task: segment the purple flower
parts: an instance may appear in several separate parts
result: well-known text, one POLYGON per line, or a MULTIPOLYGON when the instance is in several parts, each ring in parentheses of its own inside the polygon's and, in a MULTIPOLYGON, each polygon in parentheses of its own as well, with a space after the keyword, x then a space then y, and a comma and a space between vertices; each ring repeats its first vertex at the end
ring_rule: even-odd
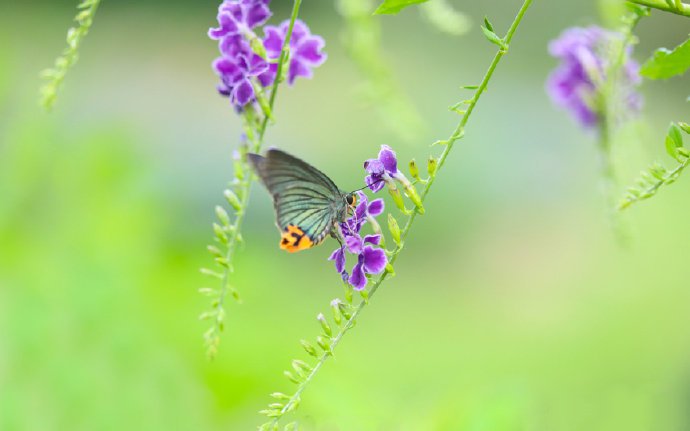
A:
POLYGON ((218 19, 219 27, 209 29, 208 34, 211 39, 217 40, 221 40, 226 37, 250 32, 254 28, 265 23, 272 14, 268 6, 271 0, 225 0, 219 7, 218 19))
POLYGON ((379 199, 369 202, 365 194, 359 192, 359 203, 351 217, 344 222, 340 224, 340 231, 344 244, 333 252, 328 259, 335 262, 336 271, 341 274, 342 279, 347 282, 356 290, 362 290, 367 284, 366 274, 378 274, 384 270, 388 261, 385 251, 378 247, 382 238, 380 234, 360 236, 360 232, 363 225, 366 221, 370 221, 373 225, 378 226, 375 217, 381 214, 384 209, 383 199, 379 199), (345 270, 346 262, 346 252, 357 256, 357 262, 354 267, 351 275, 345 270))
POLYGON ((232 104, 240 109, 248 103, 254 100, 256 96, 252 85, 251 78, 259 75, 268 69, 268 64, 259 56, 248 50, 240 53, 234 58, 226 56, 220 57, 214 61, 213 67, 221 80, 218 90, 220 94, 229 97, 232 104))
POLYGON ((395 152, 388 145, 382 145, 377 159, 369 159, 364 162, 364 168, 369 175, 365 178, 365 182, 373 192, 377 192, 383 188, 384 182, 402 175, 397 168, 397 160, 395 152))
POLYGON ((366 274, 377 274, 382 272, 385 268, 388 261, 385 253, 382 249, 369 246, 366 246, 358 256, 358 262, 354 267, 348 281, 350 285, 352 285, 355 290, 363 290, 367 283, 366 274))
POLYGON ((358 203, 355 209, 353 216, 341 224, 341 228, 343 231, 350 232, 359 233, 364 223, 380 215, 384 209, 384 203, 383 199, 377 199, 371 202, 368 202, 368 197, 362 191, 357 192, 358 199, 358 203))
POLYGON ((344 234, 345 240, 345 245, 340 247, 334 251, 328 259, 329 260, 335 261, 336 271, 341 274, 342 278, 350 284, 356 290, 361 290, 366 286, 367 282, 366 274, 377 274, 382 272, 385 268, 388 260, 384 250, 374 246, 379 245, 381 239, 381 235, 367 235, 363 238, 357 233, 351 234, 344 234), (357 262, 354 267, 350 276, 345 269, 346 259, 345 253, 346 251, 357 256, 357 262))
MULTIPOLYGON (((565 30, 560 37, 549 44, 549 51, 551 55, 561 60, 561 64, 552 72, 547 81, 547 92, 555 104, 568 110, 584 127, 593 127, 598 124, 604 111, 606 101, 603 100, 603 85, 608 77, 606 75, 611 60, 606 56, 611 49, 612 42, 619 40, 623 35, 595 26, 584 28, 576 27, 565 30)), ((638 63, 631 59, 631 47, 627 46, 623 66, 615 97, 619 98, 628 110, 637 111, 641 106, 641 97, 633 88, 641 82, 638 63)))
MULTIPOLYGON (((289 84, 292 85, 297 77, 311 78, 313 74, 312 69, 321 65, 326 61, 327 55, 322 51, 326 43, 323 38, 316 35, 312 35, 307 25, 300 20, 295 20, 289 45, 290 53, 290 59, 287 78, 289 84)), ((265 38, 264 43, 268 59, 272 60, 268 71, 261 75, 260 79, 263 86, 270 86, 275 79, 277 71, 277 63, 289 26, 289 20, 285 20, 279 27, 269 26, 264 27, 265 38)))

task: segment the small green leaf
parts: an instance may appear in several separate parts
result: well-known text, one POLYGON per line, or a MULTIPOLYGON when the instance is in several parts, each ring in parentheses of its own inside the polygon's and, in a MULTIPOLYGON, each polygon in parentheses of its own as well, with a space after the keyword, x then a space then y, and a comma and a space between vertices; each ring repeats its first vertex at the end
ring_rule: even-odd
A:
POLYGON ((650 79, 665 79, 685 73, 690 67, 690 38, 683 43, 672 50, 664 48, 660 48, 655 51, 652 57, 645 62, 641 69, 641 74, 650 79))
POLYGON ((461 86, 460 89, 475 90, 479 88, 479 86, 477 85, 467 85, 465 86, 461 86))
POLYGON ((683 141, 680 127, 675 123, 671 123, 670 127, 669 128, 668 135, 671 136, 674 141, 676 147, 682 147, 683 145, 683 141))
POLYGON ((690 134, 690 124, 683 122, 679 122, 678 124, 681 129, 687 134, 690 134))
POLYGON ((682 158, 680 157, 677 149, 683 147, 683 142, 682 138, 681 131, 677 124, 671 123, 665 140, 665 144, 667 152, 670 156, 679 161, 682 161, 682 158))
POLYGON ((429 0, 385 0, 374 12, 375 15, 388 14, 396 14, 406 7, 416 4, 424 3, 429 0))
POLYGON ((481 28, 486 38, 492 43, 502 48, 503 49, 505 49, 505 45, 504 41, 500 38, 492 31, 486 27, 485 26, 481 26, 481 28))
POLYGON ((488 19, 489 18, 485 16, 484 18, 484 22, 485 26, 489 31, 494 32, 494 29, 492 25, 488 19))

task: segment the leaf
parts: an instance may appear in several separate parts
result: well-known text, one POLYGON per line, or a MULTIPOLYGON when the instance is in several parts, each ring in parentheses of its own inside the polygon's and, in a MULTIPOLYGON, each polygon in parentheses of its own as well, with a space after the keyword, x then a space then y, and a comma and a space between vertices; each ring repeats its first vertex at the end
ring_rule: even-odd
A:
POLYGON ((664 48, 660 48, 655 51, 652 57, 645 62, 641 69, 641 74, 650 79, 667 79, 671 77, 685 73, 690 67, 690 38, 683 43, 672 50, 664 48))
POLYGON ((485 16, 484 19, 485 27, 492 32, 494 32, 494 30, 493 26, 490 22, 488 18, 488 17, 485 16))
POLYGON ((486 27, 485 26, 481 26, 481 28, 485 36, 490 42, 495 44, 503 49, 505 49, 505 45, 504 41, 500 38, 492 31, 486 27))
POLYGON ((665 142, 666 150, 669 155, 675 159, 680 161, 679 153, 677 149, 683 146, 683 142, 681 132, 679 127, 674 123, 672 123, 667 134, 665 142))
POLYGON ((426 3, 429 0, 385 0, 374 12, 375 15, 388 14, 396 14, 406 7, 416 4, 426 3))

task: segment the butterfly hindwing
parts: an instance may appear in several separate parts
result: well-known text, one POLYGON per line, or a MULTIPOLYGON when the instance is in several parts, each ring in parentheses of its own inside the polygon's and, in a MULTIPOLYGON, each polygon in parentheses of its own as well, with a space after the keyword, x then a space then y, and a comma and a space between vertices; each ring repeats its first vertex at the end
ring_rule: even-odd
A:
POLYGON ((255 170, 273 197, 276 214, 277 224, 282 233, 280 247, 292 252, 311 247, 321 242, 327 235, 338 217, 339 209, 343 200, 342 193, 328 177, 316 168, 297 158, 277 149, 269 149, 265 157, 248 153, 249 159, 255 170))

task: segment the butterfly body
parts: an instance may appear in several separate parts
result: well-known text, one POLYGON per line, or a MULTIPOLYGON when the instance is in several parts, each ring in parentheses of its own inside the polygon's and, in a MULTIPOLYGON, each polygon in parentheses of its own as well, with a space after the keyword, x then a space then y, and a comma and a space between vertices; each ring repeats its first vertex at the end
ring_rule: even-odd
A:
POLYGON ((265 156, 251 153, 247 155, 249 162, 273 198, 276 215, 276 223, 281 233, 280 247, 290 253, 310 248, 321 243, 329 234, 337 236, 337 225, 347 218, 348 210, 355 202, 354 194, 341 191, 328 176, 302 160, 278 149, 269 149, 265 156))

